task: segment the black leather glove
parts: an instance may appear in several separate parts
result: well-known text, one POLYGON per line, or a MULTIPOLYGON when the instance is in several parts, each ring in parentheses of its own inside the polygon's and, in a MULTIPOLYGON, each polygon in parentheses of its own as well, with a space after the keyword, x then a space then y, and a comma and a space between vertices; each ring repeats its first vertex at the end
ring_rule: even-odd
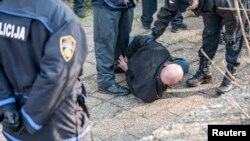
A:
POLYGON ((3 121, 1 123, 4 129, 7 130, 15 132, 18 132, 19 128, 20 130, 21 124, 21 119, 19 114, 18 111, 14 110, 9 110, 7 111, 6 111, 3 113, 4 115, 3 121))
POLYGON ((156 38, 151 32, 151 34, 145 35, 143 38, 144 42, 148 43, 153 41, 157 39, 156 38))

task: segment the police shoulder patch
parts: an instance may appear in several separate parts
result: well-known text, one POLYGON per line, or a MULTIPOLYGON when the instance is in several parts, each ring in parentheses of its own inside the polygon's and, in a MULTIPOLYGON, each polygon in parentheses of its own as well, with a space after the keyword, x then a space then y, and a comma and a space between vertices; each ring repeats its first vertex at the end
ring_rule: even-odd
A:
POLYGON ((66 62, 70 60, 71 60, 71 59, 73 56, 75 51, 76 45, 76 41, 73 36, 69 35, 67 36, 62 36, 60 39, 60 47, 61 53, 63 57, 66 62))

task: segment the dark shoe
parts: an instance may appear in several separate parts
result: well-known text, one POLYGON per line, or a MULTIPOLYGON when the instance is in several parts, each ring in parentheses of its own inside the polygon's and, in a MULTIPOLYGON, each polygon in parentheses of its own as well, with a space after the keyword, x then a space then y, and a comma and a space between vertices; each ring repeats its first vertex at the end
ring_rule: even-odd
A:
POLYGON ((120 68, 121 67, 116 66, 113 68, 113 72, 116 74, 121 73, 125 73, 125 71, 120 68))
POLYGON ((100 87, 98 87, 98 91, 102 93, 114 95, 120 96, 124 96, 129 94, 129 89, 125 87, 121 86, 117 84, 114 84, 106 88, 100 87))
POLYGON ((81 9, 74 9, 74 13, 79 17, 82 18, 86 17, 86 14, 83 8, 79 8, 81 9))
POLYGON ((236 76, 236 67, 232 66, 234 65, 229 65, 228 63, 227 68, 228 70, 231 74, 231 76, 227 73, 226 72, 226 76, 224 76, 223 80, 220 86, 217 90, 218 95, 219 94, 222 94, 226 92, 231 91, 234 87, 234 85, 232 83, 230 79, 234 79, 236 76), (233 76, 234 78, 230 77, 233 76), (231 78, 229 79, 227 78, 231 78))
POLYGON ((190 87, 196 87, 202 84, 207 84, 212 83, 212 76, 210 75, 206 75, 200 71, 197 71, 195 75, 193 75, 195 76, 191 78, 186 81, 187 86, 190 87))
POLYGON ((175 26, 172 27, 171 32, 176 33, 181 30, 186 30, 187 29, 187 25, 183 23, 181 25, 175 26))
POLYGON ((225 94, 223 93, 228 92, 234 88, 234 86, 230 80, 225 77, 224 77, 222 82, 220 86, 217 90, 217 93, 220 94, 225 94))
POLYGON ((212 82, 211 66, 211 63, 204 59, 201 59, 200 61, 200 65, 198 70, 194 76, 186 81, 187 86, 191 87, 195 87, 200 85, 203 84, 207 84, 212 82))

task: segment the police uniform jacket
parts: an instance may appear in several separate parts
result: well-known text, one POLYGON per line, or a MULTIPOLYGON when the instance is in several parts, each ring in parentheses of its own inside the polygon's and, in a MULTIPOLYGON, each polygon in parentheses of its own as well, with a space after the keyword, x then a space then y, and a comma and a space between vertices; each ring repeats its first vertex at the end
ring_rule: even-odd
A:
POLYGON ((85 33, 68 7, 59 0, 2 0, 0 3, 0 86, 0 108, 1 114, 6 110, 15 109, 19 110, 22 117, 23 124, 26 130, 21 135, 3 129, 3 134, 8 140, 17 141, 44 141, 81 140, 89 130, 88 123, 88 118, 86 114, 86 108, 84 103, 84 98, 79 98, 85 91, 78 79, 87 53, 87 49, 85 33))
POLYGON ((162 97, 162 92, 166 90, 167 86, 162 83, 159 76, 160 76, 161 69, 164 67, 164 63, 167 62, 171 62, 173 61, 171 56, 167 49, 159 43, 155 41, 149 43, 145 43, 142 37, 138 36, 140 37, 135 37, 131 44, 129 46, 126 52, 126 56, 129 58, 128 63, 128 70, 125 72, 126 76, 126 80, 131 91, 135 96, 141 99, 145 102, 152 102, 162 97))

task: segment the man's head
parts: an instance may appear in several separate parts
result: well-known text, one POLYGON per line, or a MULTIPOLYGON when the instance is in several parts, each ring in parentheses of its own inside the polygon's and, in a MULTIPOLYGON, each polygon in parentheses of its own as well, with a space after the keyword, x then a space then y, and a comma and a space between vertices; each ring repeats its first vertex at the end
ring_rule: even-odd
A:
POLYGON ((181 66, 176 64, 167 64, 161 71, 160 76, 160 80, 161 78, 162 83, 168 86, 172 86, 176 84, 182 80, 184 74, 183 70, 181 66))
POLYGON ((178 11, 183 12, 185 12, 187 10, 192 10, 196 9, 199 5, 199 0, 175 0, 176 7, 178 11))

